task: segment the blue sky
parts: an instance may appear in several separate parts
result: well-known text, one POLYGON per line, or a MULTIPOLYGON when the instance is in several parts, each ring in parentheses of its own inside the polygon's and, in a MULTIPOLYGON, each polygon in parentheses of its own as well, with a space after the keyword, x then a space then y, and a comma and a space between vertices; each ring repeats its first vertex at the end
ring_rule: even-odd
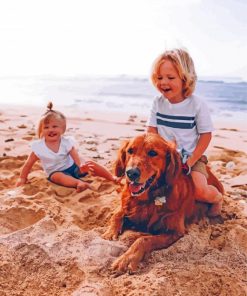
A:
POLYGON ((247 11, 247 1, 243 0, 156 0, 55 0, 11 0, 0 2, 0 34, 1 38, 0 71, 0 76, 11 75, 113 75, 120 74, 149 76, 151 65, 156 56, 166 48, 181 46, 186 47, 192 55, 199 76, 240 76, 247 79, 247 23, 246 19, 247 11))

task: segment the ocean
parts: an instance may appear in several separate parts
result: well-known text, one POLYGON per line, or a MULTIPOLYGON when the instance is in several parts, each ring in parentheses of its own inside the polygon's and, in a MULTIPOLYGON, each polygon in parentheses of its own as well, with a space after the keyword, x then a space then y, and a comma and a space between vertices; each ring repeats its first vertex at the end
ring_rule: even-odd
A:
MULTIPOLYGON (((45 108, 48 101, 52 101, 55 106, 73 106, 78 109, 91 110, 96 110, 100 112, 108 111, 113 112, 123 112, 133 114, 140 114, 148 116, 150 107, 154 98, 158 93, 152 85, 148 78, 136 77, 131 77, 123 75, 114 77, 56 77, 52 76, 48 77, 4 77, 0 78, 0 104, 29 105, 37 105, 45 108)), ((196 87, 195 94, 202 96, 206 100, 211 111, 212 117, 221 117, 227 119, 245 119, 247 108, 247 82, 239 82, 219 80, 199 80, 196 87)))

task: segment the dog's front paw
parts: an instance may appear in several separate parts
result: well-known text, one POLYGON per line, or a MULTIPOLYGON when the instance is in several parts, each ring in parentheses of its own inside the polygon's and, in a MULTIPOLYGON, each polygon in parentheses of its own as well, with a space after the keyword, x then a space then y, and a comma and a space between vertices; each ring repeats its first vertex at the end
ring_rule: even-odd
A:
POLYGON ((103 239, 110 240, 117 240, 118 236, 119 236, 119 232, 117 230, 109 228, 102 236, 103 239))
POLYGON ((142 260, 144 258, 145 252, 145 247, 143 243, 143 238, 139 238, 126 252, 117 259, 116 259, 112 265, 112 269, 119 273, 127 272, 130 274, 134 273, 137 269, 139 264, 142 260))
POLYGON ((128 251, 122 255, 112 263, 112 269, 116 272, 120 274, 127 272, 130 274, 132 274, 136 271, 141 259, 138 255, 139 254, 132 254, 128 251))

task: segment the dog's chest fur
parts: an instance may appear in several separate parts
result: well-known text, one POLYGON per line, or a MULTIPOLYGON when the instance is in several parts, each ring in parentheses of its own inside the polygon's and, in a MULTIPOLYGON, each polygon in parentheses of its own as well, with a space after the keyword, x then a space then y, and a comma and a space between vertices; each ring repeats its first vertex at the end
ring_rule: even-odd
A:
POLYGON ((167 205, 159 206, 155 205, 154 198, 151 199, 153 200, 140 200, 136 197, 131 196, 129 192, 125 192, 122 197, 123 198, 123 202, 122 207, 124 211, 124 215, 127 228, 135 228, 139 230, 146 231, 148 231, 148 225, 150 225, 150 221, 155 221, 159 220, 159 217, 167 211, 166 206, 167 205))

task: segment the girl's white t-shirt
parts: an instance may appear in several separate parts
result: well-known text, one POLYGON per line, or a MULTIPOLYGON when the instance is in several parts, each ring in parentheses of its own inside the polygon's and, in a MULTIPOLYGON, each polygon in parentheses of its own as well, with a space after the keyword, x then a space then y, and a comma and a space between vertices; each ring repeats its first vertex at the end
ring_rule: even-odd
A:
POLYGON ((73 165, 74 161, 70 155, 69 153, 74 146, 75 143, 73 138, 69 137, 66 137, 62 136, 58 152, 55 152, 50 149, 46 146, 45 139, 43 138, 39 140, 34 141, 31 145, 31 148, 35 155, 40 159, 42 167, 48 176, 52 173, 56 171, 62 171, 68 168, 73 165))

